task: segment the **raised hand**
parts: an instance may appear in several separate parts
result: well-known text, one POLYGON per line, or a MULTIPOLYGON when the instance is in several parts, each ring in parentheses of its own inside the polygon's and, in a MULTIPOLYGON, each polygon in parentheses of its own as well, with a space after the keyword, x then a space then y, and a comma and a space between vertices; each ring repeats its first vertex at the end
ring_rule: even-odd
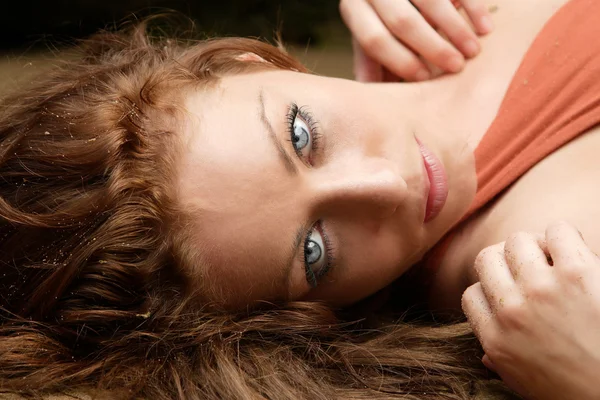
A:
POLYGON ((425 60, 445 71, 454 73, 462 70, 466 58, 474 57, 480 50, 477 34, 488 34, 493 28, 490 13, 481 0, 340 0, 340 11, 343 19, 353 35, 355 77, 361 81, 384 81, 384 69, 404 80, 426 80, 432 76, 425 60), (476 32, 470 27, 468 22, 456 8, 463 7, 476 32))

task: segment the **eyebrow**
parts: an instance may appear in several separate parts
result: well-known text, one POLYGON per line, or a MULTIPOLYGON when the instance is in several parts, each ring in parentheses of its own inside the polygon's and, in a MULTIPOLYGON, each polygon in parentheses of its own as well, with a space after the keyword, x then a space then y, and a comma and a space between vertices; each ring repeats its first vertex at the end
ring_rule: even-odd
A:
POLYGON ((260 118, 266 129, 269 137, 277 150, 281 160, 282 160, 287 171, 294 175, 298 173, 298 168, 288 153, 284 148, 266 114, 262 87, 259 92, 258 99, 260 106, 260 118))
MULTIPOLYGON (((263 92, 262 87, 259 92, 258 99, 260 107, 259 111, 261 120, 264 125, 270 139, 277 151, 286 169, 290 174, 295 175, 298 173, 298 168, 288 153, 283 146, 267 116, 266 116, 263 92)), ((284 267, 282 277, 282 283, 284 287, 289 288, 292 274, 292 270, 295 258, 299 251, 304 238, 310 228, 302 225, 296 232, 292 246, 290 248, 290 252, 284 267)))

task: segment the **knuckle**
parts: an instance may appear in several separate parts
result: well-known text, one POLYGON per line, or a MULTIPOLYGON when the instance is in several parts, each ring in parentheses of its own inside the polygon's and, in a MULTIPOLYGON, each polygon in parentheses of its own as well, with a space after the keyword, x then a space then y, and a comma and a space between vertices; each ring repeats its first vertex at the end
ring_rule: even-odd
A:
POLYGON ((564 229, 569 227, 571 226, 567 221, 563 220, 554 220, 548 224, 546 229, 546 233, 552 236, 560 235, 563 231, 564 229))
POLYGON ((561 268, 561 281, 572 284, 582 284, 588 268, 586 264, 583 260, 574 260, 567 265, 561 268))
POLYGON ((483 249, 477 254, 475 261, 477 263, 483 263, 487 260, 492 256, 492 247, 487 247, 483 249))
POLYGON ((517 232, 511 233, 508 237, 506 241, 507 245, 508 248, 509 244, 511 246, 517 243, 520 243, 526 241, 531 240, 532 236, 531 234, 523 231, 519 231, 517 232))
POLYGON ((480 312, 478 305, 482 300, 480 297, 481 293, 480 282, 470 286, 463 292, 461 299, 461 307, 466 317, 470 321, 477 318, 477 316, 480 312))
POLYGON ((463 57, 453 48, 448 44, 446 43, 438 49, 435 53, 435 58, 436 64, 446 66, 452 64, 457 57, 463 57))
POLYGON ((372 53, 376 53, 384 50, 385 46, 385 37, 379 32, 372 32, 363 36, 361 43, 364 49, 372 53))
POLYGON ((461 43, 465 41, 470 39, 477 40, 477 36, 473 32, 467 23, 462 23, 462 17, 457 13, 457 18, 448 18, 444 19, 441 23, 444 27, 444 31, 450 40, 452 42, 456 44, 461 43))
POLYGON ((477 2, 471 6, 471 12, 477 15, 484 15, 488 14, 488 9, 484 3, 482 2, 477 2))
POLYGON ((508 328, 515 329, 521 329, 524 325, 526 321, 526 313, 525 306, 523 302, 514 298, 508 298, 503 302, 503 306, 497 310, 496 317, 500 325, 508 328))
POLYGON ((470 306, 471 302, 475 299, 475 295, 477 291, 475 285, 470 285, 463 293, 461 299, 461 303, 463 307, 464 308, 470 306))
POLYGON ((398 36, 403 36, 406 32, 410 32, 417 27, 417 20, 408 14, 402 13, 398 13, 389 17, 389 22, 394 32, 398 36))
POLYGON ((468 1, 452 0, 452 3, 456 5, 458 3, 462 6, 464 7, 472 13, 476 13, 478 15, 484 15, 488 14, 488 7, 485 2, 480 0, 472 1, 468 1))
POLYGON ((464 41, 472 39, 473 40, 477 40, 477 36, 467 23, 465 24, 456 23, 447 29, 452 30, 448 33, 451 34, 453 39, 456 40, 464 41))
POLYGON ((487 247, 480 251, 476 257, 474 264, 477 271, 483 270, 486 266, 493 262, 497 256, 498 251, 495 246, 487 247))
POLYGON ((414 77, 416 74, 421 68, 421 64, 417 61, 416 61, 412 59, 411 60, 407 60, 401 65, 399 67, 401 74, 407 77, 414 77))
POLYGON ((556 290, 555 284, 552 283, 551 280, 538 277, 538 279, 534 279, 529 281, 525 287, 525 294, 528 299, 538 302, 548 302, 553 296, 556 290))

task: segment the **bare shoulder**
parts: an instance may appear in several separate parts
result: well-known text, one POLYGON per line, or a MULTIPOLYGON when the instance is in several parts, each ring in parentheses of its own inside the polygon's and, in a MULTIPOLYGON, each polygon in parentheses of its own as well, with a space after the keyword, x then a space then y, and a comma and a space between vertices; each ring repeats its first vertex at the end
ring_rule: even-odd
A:
POLYGON ((558 219, 563 219, 575 224, 584 235, 589 245, 596 251, 600 251, 600 178, 600 126, 597 126, 559 149, 539 163, 516 182, 485 214, 485 224, 481 223, 478 229, 485 240, 479 246, 489 245, 505 240, 507 236, 516 231, 543 232, 549 223, 558 219))
POLYGON ((521 231, 543 233, 548 225, 557 220, 565 220, 575 225, 582 233, 587 243, 596 253, 600 252, 600 163, 600 125, 580 136, 559 149, 532 168, 481 213, 465 223, 456 231, 433 280, 431 302, 433 308, 451 308, 460 309, 460 297, 465 288, 477 279, 472 267, 478 253, 486 247, 505 241, 511 234, 521 231))

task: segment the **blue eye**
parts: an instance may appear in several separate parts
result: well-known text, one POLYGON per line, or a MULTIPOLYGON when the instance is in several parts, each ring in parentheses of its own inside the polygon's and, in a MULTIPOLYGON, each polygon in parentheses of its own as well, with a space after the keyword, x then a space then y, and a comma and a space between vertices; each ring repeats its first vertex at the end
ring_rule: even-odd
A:
POLYGON ((297 115, 294 119, 292 129, 291 138, 292 144, 296 152, 304 156, 307 156, 302 153, 304 149, 308 147, 310 151, 312 140, 310 130, 306 123, 297 115))
POLYGON ((311 115, 306 109, 305 107, 300 108, 295 104, 291 104, 287 117, 288 128, 291 142, 295 152, 302 160, 311 164, 312 164, 312 153, 318 150, 319 140, 320 137, 318 133, 317 127, 311 115))
POLYGON ((306 278, 311 287, 316 287, 319 280, 322 277, 326 274, 331 266, 331 258, 328 240, 318 227, 317 224, 311 228, 306 237, 304 243, 304 261, 306 278))

